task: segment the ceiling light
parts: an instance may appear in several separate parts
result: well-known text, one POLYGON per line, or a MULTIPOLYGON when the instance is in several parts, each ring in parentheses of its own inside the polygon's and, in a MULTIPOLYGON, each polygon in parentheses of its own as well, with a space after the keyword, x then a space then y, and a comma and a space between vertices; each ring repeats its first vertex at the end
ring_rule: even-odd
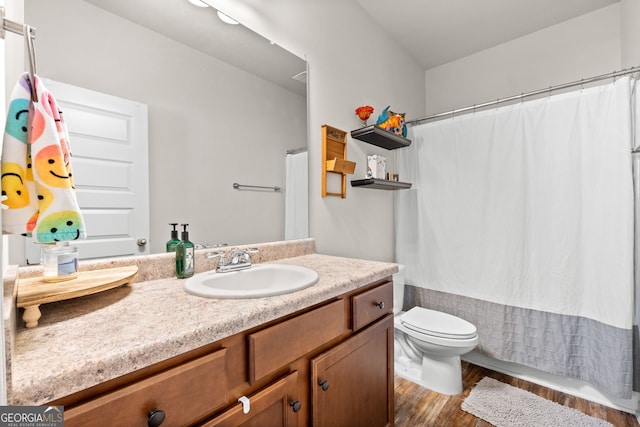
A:
MULTIPOLYGON (((239 24, 238 23, 238 22, 221 12, 217 10, 217 14, 220 20, 228 24, 235 25, 239 24)), ((190 1, 192 0, 188 0, 190 1)))
POLYGON ((201 7, 209 7, 209 5, 200 0, 188 0, 190 3, 196 6, 201 7))

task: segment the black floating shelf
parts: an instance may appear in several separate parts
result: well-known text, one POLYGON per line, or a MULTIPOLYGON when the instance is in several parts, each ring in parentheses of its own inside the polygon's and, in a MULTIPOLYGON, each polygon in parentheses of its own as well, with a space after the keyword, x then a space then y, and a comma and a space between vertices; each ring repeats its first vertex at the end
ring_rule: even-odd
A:
POLYGON ((356 139, 390 150, 407 147, 411 144, 411 140, 408 139, 379 127, 374 125, 370 125, 359 129, 351 131, 351 136, 356 139))
POLYGON ((351 182, 351 187, 360 187, 373 189, 394 190, 398 190, 407 189, 411 188, 412 184, 403 182, 371 178, 367 178, 369 179, 353 180, 351 182))

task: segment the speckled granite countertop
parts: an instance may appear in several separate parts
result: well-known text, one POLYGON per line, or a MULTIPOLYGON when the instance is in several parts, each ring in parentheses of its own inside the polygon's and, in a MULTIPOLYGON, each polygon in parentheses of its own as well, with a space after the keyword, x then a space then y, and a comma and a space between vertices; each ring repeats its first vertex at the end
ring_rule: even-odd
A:
MULTIPOLYGON (((232 300, 207 299, 188 294, 183 289, 184 281, 173 277, 156 278, 150 273, 130 287, 125 286, 94 295, 42 306, 42 317, 37 328, 25 329, 20 319, 11 343, 10 368, 9 405, 39 405, 161 361, 297 311, 391 275, 398 270, 395 264, 329 256, 312 253, 308 245, 301 251, 280 250, 277 254, 265 255, 258 262, 271 262, 304 266, 319 272, 319 282, 308 289, 286 295, 264 298, 232 300)), ((264 244, 261 250, 267 254, 269 245, 264 244)), ((315 245, 312 240, 311 248, 315 253, 315 245)))

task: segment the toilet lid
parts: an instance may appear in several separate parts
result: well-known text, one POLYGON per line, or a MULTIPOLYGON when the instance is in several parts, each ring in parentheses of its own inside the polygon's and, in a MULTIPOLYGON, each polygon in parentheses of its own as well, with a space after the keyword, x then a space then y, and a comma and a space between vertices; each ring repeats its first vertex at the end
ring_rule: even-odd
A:
POLYGON ((402 315, 401 320, 402 324, 408 328, 424 334, 446 338, 457 339, 466 339, 475 337, 477 333, 476 327, 471 323, 458 317, 445 313, 420 307, 414 307, 402 315))

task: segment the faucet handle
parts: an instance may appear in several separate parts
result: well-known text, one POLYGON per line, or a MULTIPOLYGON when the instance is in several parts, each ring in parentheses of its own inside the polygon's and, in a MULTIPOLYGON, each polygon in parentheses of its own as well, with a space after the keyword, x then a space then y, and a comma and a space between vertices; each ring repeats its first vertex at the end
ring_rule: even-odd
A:
POLYGON ((259 251, 259 249, 254 247, 255 248, 247 248, 243 250, 243 251, 245 255, 248 260, 248 262, 252 262, 251 256, 250 254, 258 253, 259 251))
POLYGON ((232 251, 231 260, 231 264, 235 264, 244 263, 251 264, 251 258, 250 254, 259 252, 257 248, 247 248, 243 249, 232 251))
POLYGON ((224 251, 219 251, 215 252, 210 252, 206 254, 206 257, 211 259, 219 257, 220 259, 219 263, 218 264, 219 266, 223 266, 227 265, 226 256, 225 258, 226 255, 224 251))

